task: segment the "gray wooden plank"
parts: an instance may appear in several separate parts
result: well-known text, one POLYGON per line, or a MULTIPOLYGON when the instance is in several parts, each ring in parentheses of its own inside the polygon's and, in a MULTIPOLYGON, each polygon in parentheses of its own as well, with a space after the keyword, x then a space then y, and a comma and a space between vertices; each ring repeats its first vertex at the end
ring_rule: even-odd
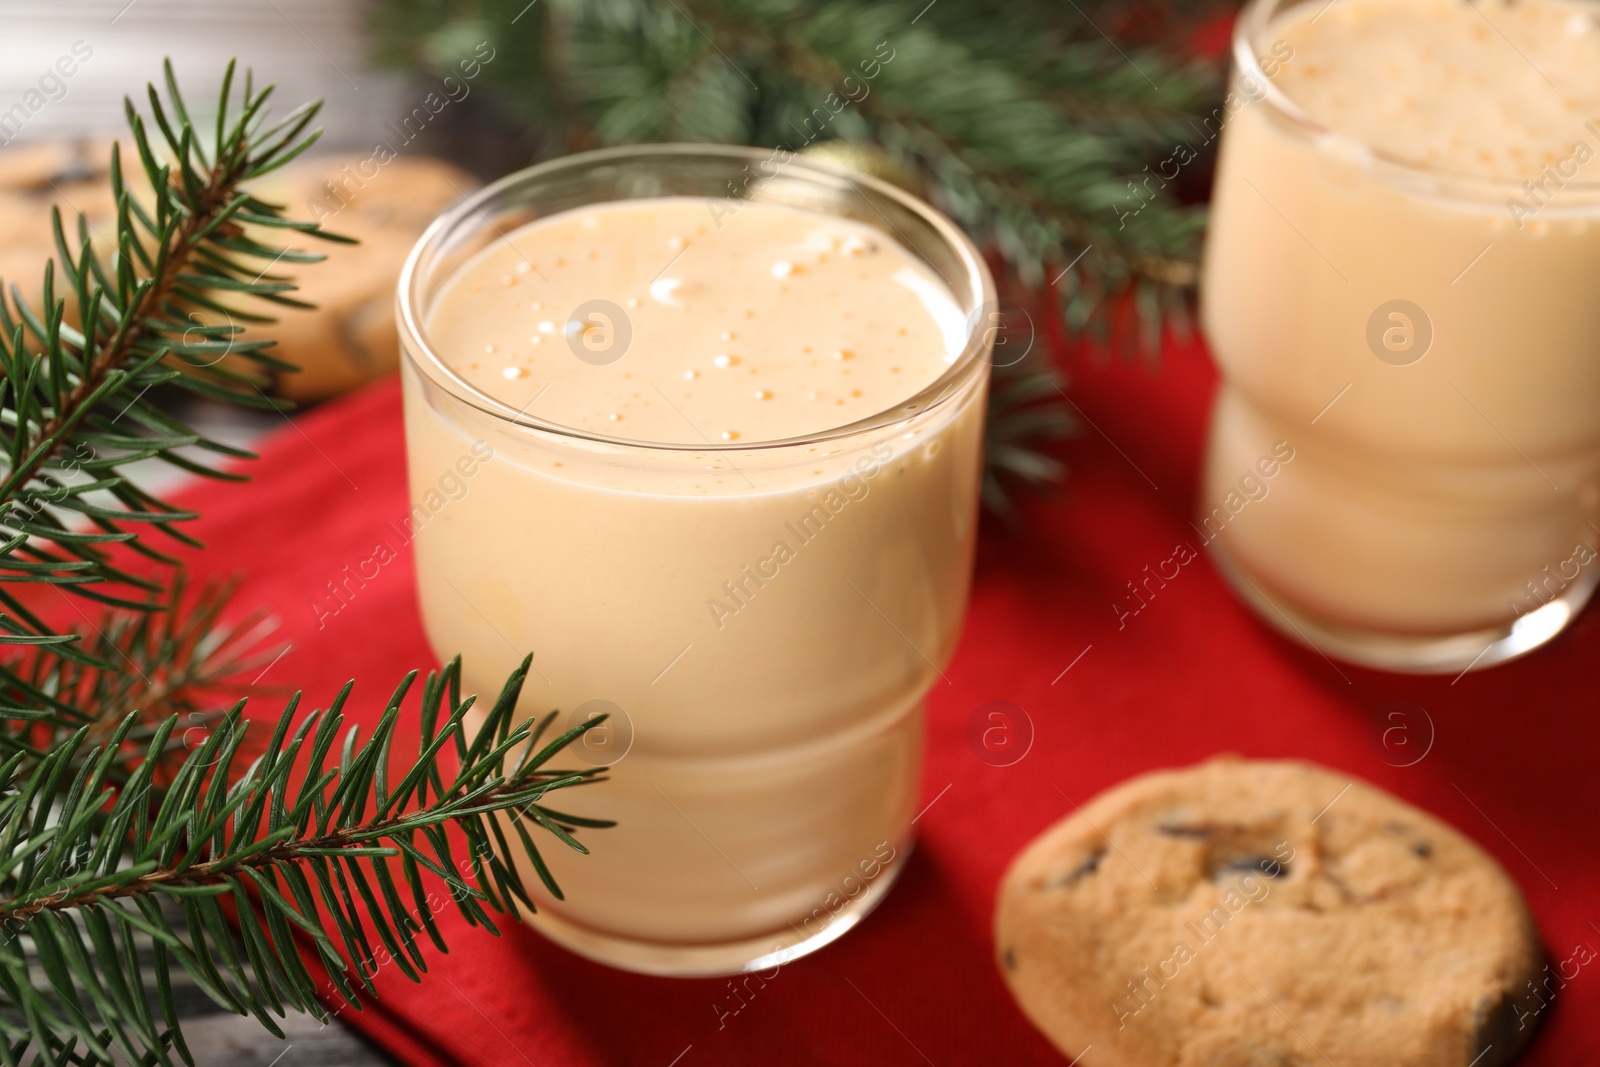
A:
POLYGON ((279 1023, 287 1036, 282 1041, 264 1030, 256 1019, 223 1013, 183 1019, 183 1030, 198 1067, 393 1067, 399 1063, 338 1022, 325 1025, 307 1015, 293 1015, 279 1023))

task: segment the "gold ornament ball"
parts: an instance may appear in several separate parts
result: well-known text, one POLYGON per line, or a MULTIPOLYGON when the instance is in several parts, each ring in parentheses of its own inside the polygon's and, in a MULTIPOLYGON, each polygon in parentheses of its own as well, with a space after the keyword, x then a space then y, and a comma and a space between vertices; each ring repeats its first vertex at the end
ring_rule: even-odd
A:
POLYGON ((836 140, 823 142, 803 149, 800 155, 808 159, 856 171, 871 177, 888 182, 916 196, 926 198, 926 189, 918 174, 905 166, 880 146, 864 142, 836 140))

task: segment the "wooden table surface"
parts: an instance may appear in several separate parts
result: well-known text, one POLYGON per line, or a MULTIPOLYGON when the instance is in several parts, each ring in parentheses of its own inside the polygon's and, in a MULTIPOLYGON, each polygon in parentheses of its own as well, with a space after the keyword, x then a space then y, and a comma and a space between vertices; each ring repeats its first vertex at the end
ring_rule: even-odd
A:
POLYGON ((184 1034, 198 1067, 386 1067, 399 1063, 340 1023, 321 1024, 309 1016, 292 1015, 280 1024, 287 1036, 283 1041, 266 1032, 254 1018, 215 1012, 184 1017, 184 1034))

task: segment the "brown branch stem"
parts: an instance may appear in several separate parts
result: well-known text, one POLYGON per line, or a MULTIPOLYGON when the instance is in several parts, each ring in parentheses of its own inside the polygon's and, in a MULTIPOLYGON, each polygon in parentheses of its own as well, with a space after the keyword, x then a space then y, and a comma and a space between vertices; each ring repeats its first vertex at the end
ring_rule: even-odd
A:
MULTIPOLYGON (((298 862, 312 852, 371 846, 371 841, 394 836, 394 828, 417 817, 415 813, 398 815, 358 827, 345 828, 308 839, 292 839, 244 857, 197 863, 180 871, 166 869, 151 871, 119 885, 105 886, 72 895, 54 895, 18 902, 17 898, 0 899, 0 923, 25 922, 46 911, 60 912, 121 899, 147 895, 169 888, 187 888, 220 884, 246 869, 261 870, 284 862, 298 862)), ((539 781, 520 780, 505 782, 474 800, 474 807, 482 807, 508 795, 522 793, 539 781)), ((570 776, 559 772, 539 771, 535 777, 550 780, 570 776)), ((438 821, 445 822, 457 817, 445 815, 438 821)))

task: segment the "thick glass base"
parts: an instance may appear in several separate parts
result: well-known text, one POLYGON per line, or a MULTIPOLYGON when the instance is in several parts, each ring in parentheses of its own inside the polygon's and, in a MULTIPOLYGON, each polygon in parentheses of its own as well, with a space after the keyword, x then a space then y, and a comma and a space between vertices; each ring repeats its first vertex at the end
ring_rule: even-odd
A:
MULTIPOLYGON (((866 917, 889 892, 911 852, 912 842, 907 842, 895 858, 854 897, 847 900, 836 910, 825 910, 826 922, 814 932, 795 923, 783 929, 737 941, 698 945, 673 944, 616 937, 567 920, 545 908, 525 920, 550 940, 579 955, 622 970, 663 977, 713 977, 765 971, 811 954, 842 936, 866 917)), ((810 926, 815 914, 796 918, 810 926)))
POLYGON ((1211 560, 1237 595, 1264 621, 1289 638, 1324 655, 1362 666, 1411 674, 1459 674, 1511 660, 1545 644, 1567 627, 1590 599, 1600 578, 1600 570, 1589 570, 1568 585, 1559 595, 1532 611, 1494 626, 1456 634, 1423 634, 1383 632, 1329 622, 1303 612, 1286 600, 1269 597, 1226 552, 1218 539, 1207 546, 1211 560))

